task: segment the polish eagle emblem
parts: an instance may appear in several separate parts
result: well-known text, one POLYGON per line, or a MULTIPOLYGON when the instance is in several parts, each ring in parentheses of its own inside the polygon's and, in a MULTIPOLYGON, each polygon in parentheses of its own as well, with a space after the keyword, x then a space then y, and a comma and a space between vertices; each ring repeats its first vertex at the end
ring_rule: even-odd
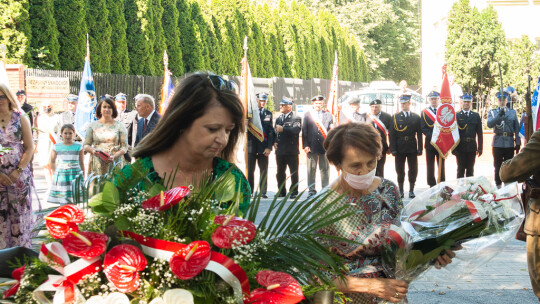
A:
POLYGON ((440 125, 444 127, 450 127, 453 123, 455 120, 455 112, 453 108, 450 104, 444 104, 439 107, 439 108, 437 112, 437 118, 440 125))

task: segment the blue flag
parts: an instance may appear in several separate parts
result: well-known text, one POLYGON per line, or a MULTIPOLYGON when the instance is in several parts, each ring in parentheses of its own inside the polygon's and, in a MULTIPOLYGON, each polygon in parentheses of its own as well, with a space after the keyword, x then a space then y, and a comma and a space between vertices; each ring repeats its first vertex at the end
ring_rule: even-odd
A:
POLYGON ((97 103, 94 83, 91 70, 89 57, 87 56, 85 60, 85 63, 81 81, 78 99, 78 103, 75 115, 75 127, 76 131, 84 141, 86 135, 86 131, 90 123, 96 120, 95 113, 97 103))

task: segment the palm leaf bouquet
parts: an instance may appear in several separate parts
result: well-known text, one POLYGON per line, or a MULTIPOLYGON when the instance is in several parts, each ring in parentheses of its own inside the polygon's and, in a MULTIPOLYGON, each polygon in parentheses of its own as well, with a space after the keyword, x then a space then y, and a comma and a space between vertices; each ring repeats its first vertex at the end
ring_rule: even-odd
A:
POLYGON ((254 197, 246 213, 242 215, 238 208, 242 193, 235 187, 234 176, 229 172, 215 179, 203 175, 195 190, 185 187, 171 188, 171 177, 155 183, 150 180, 148 170, 137 162, 121 170, 117 168, 105 176, 91 176, 84 181, 81 176, 73 183, 74 203, 44 212, 44 225, 40 228, 48 230, 38 258, 26 264, 18 273, 18 289, 7 298, 18 303, 148 303, 152 304, 217 303, 299 303, 315 291, 332 288, 331 273, 346 273, 340 259, 316 240, 327 237, 316 233, 323 227, 348 215, 344 210, 316 207, 315 201, 327 199, 325 194, 305 201, 274 198, 268 213, 260 215, 260 196, 254 197))
MULTIPOLYGON (((485 177, 462 178, 456 181, 442 183, 422 193, 405 206, 401 214, 401 227, 394 232, 394 241, 384 247, 383 258, 385 270, 389 276, 410 282, 432 267, 435 259, 445 250, 449 249, 462 248, 455 252, 457 256, 449 268, 459 268, 471 271, 486 262, 496 254, 490 249, 496 244, 504 244, 513 238, 523 219, 523 213, 518 194, 517 183, 512 183, 500 189, 495 188, 485 177)), ((456 277, 462 273, 454 273, 456 277)))

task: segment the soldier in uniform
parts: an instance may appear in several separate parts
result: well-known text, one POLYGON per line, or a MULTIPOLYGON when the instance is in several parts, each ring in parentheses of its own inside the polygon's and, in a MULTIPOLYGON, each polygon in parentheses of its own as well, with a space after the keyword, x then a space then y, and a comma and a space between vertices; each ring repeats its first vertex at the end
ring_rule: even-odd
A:
POLYGON ((381 158, 378 160, 376 170, 376 176, 384 177, 384 167, 386 159, 386 154, 389 154, 388 138, 389 128, 391 125, 392 119, 391 115, 385 112, 381 111, 382 100, 375 99, 370 102, 370 112, 366 113, 367 117, 367 121, 366 122, 374 126, 376 130, 378 130, 381 136, 382 144, 383 148, 381 158))
POLYGON ((258 163, 260 180, 260 192, 262 198, 267 198, 267 188, 268 157, 272 150, 275 140, 276 135, 273 126, 273 117, 272 112, 266 109, 265 108, 268 98, 268 93, 258 93, 257 98, 260 118, 263 129, 264 137, 263 143, 248 131, 248 179, 251 189, 256 189, 254 182, 254 174, 256 163, 258 163))
POLYGON ((132 111, 126 110, 127 96, 123 93, 118 93, 114 98, 116 107, 118 112, 118 116, 114 119, 123 123, 126 129, 128 137, 128 151, 124 155, 125 160, 129 163, 131 162, 131 158, 130 154, 132 150, 134 142, 134 134, 136 134, 136 130, 134 131, 137 125, 137 111, 132 111))
POLYGON ((519 122, 515 110, 507 108, 507 103, 509 100, 509 96, 507 92, 497 93, 498 104, 498 108, 490 110, 488 114, 488 120, 487 124, 489 128, 493 128, 494 132, 492 147, 495 171, 495 181, 498 188, 503 184, 499 175, 499 171, 502 163, 506 160, 511 159, 514 155, 514 151, 519 152, 521 143, 519 135, 519 122))
POLYGON ((410 111, 410 104, 411 94, 402 94, 399 99, 402 111, 393 115, 391 125, 389 132, 390 150, 395 157, 395 165, 401 197, 404 198, 405 161, 408 163, 408 177, 410 186, 409 189, 409 198, 415 198, 414 188, 418 172, 418 156, 422 156, 422 136, 420 120, 420 116, 410 111))
POLYGON ((500 179, 506 183, 517 181, 524 182, 524 193, 527 200, 522 202, 528 207, 526 213, 524 229, 526 236, 526 249, 529 274, 533 291, 540 302, 540 201, 540 130, 536 130, 532 135, 530 139, 521 152, 511 159, 504 162, 500 169, 500 179))
MULTIPOLYGON (((58 115, 58 120, 56 126, 54 127, 54 131, 57 137, 60 137, 61 133, 61 127, 66 124, 74 124, 75 118, 75 114, 77 106, 78 100, 78 96, 73 94, 69 94, 66 99, 68 103, 68 110, 63 112, 58 115)), ((82 140, 77 133, 74 140, 77 141, 82 141, 82 140)))
POLYGON ((453 152, 456 156, 457 162, 457 178, 461 178, 465 176, 474 176, 474 167, 476 156, 481 156, 483 145, 483 137, 482 122, 479 114, 472 111, 472 105, 473 95, 466 93, 460 97, 461 108, 462 110, 455 114, 459 130, 460 142, 453 152))
POLYGON ((435 91, 431 91, 428 95, 430 106, 423 110, 421 114, 421 128, 422 132, 425 136, 426 161, 427 173, 427 180, 429 187, 435 186, 437 182, 435 175, 435 160, 441 168, 441 181, 445 181, 445 172, 444 159, 440 158, 440 164, 439 161, 439 151, 431 144, 431 140, 434 126, 436 119, 437 108, 439 104, 440 94, 435 91))
POLYGON ((316 173, 317 165, 318 163, 321 176, 321 183, 322 189, 329 185, 329 164, 326 158, 326 151, 323 146, 323 143, 329 130, 333 127, 333 116, 323 108, 324 104, 324 98, 321 94, 312 98, 312 109, 304 115, 304 120, 302 126, 302 143, 304 151, 307 156, 307 164, 308 186, 309 190, 308 195, 309 198, 317 193, 315 184, 316 180, 316 173))
POLYGON ((277 134, 277 140, 275 144, 276 154, 277 172, 276 176, 278 187, 282 187, 278 197, 282 197, 286 196, 286 189, 285 185, 286 177, 285 171, 288 166, 291 177, 291 185, 289 189, 290 197, 294 199, 298 194, 298 188, 299 144, 299 135, 301 130, 302 124, 301 118, 292 112, 293 100, 284 96, 280 103, 280 111, 282 114, 276 119, 275 126, 275 130, 277 134))

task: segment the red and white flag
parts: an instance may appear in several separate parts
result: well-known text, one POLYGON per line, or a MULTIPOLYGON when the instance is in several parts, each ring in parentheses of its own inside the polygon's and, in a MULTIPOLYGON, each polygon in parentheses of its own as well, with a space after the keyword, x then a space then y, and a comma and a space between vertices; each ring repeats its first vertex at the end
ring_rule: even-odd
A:
POLYGON ((434 126, 431 140, 431 144, 437 149, 440 155, 445 159, 448 155, 459 143, 459 132, 457 124, 455 110, 452 104, 452 99, 449 82, 446 71, 446 64, 443 67, 443 82, 442 82, 440 95, 441 99, 441 105, 437 108, 436 120, 434 126))
POLYGON ((335 53, 335 60, 333 68, 333 73, 332 80, 330 88, 330 93, 328 99, 327 107, 327 111, 333 115, 334 119, 334 124, 337 125, 339 124, 339 120, 338 97, 338 87, 339 83, 338 78, 338 63, 337 50, 335 53))
MULTIPOLYGON (((242 60, 241 82, 240 91, 240 97, 242 101, 247 112, 247 117, 249 120, 248 127, 248 131, 256 137, 259 141, 264 142, 264 133, 262 125, 259 114, 258 105, 257 101, 253 82, 248 61, 247 59, 247 55, 245 55, 242 60)), ((247 35, 244 42, 244 49, 248 50, 247 49, 247 35)))

